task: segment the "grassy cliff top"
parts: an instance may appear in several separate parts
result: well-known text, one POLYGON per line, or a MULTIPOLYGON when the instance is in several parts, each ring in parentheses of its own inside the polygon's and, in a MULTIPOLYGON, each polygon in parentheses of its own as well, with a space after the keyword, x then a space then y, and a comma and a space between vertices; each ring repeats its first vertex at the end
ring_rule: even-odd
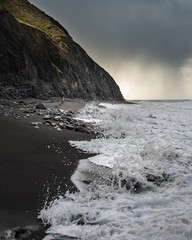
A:
POLYGON ((68 47, 64 40, 66 38, 71 38, 68 34, 66 30, 56 21, 37 8, 26 0, 0 0, 0 8, 4 8, 19 21, 19 22, 27 25, 37 29, 43 32, 47 35, 61 48, 67 52, 68 47))

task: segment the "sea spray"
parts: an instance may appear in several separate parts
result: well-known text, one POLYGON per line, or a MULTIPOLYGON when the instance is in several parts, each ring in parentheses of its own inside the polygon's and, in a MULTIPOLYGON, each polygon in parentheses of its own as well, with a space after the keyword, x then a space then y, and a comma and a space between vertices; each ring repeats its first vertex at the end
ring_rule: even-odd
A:
POLYGON ((50 224, 48 235, 53 234, 51 239, 61 239, 64 235, 84 239, 136 239, 168 239, 192 239, 192 208, 191 197, 192 191, 191 187, 192 179, 192 128, 191 124, 192 114, 192 101, 184 102, 142 102, 138 105, 118 104, 88 104, 77 117, 93 123, 98 130, 102 131, 103 139, 93 139, 89 142, 71 142, 72 145, 82 150, 98 154, 94 157, 81 161, 72 179, 80 191, 73 194, 68 193, 54 202, 47 208, 41 211, 40 217, 46 224, 50 224))

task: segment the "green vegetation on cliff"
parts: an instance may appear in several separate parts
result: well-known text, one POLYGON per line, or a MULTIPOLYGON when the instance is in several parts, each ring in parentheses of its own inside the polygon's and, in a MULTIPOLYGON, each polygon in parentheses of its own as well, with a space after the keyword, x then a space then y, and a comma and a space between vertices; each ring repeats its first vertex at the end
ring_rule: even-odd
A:
POLYGON ((43 12, 30 3, 26 0, 0 0, 0 8, 4 8, 14 16, 19 22, 27 25, 37 29, 43 32, 47 35, 61 48, 67 52, 68 47, 64 40, 67 38, 71 38, 68 34, 66 30, 56 21, 52 18, 48 16, 43 12))

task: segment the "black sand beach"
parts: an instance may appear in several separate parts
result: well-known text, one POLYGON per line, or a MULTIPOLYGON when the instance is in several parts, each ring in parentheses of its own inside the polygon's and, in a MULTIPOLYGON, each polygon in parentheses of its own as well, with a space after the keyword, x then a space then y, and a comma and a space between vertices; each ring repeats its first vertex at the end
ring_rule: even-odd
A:
MULTIPOLYGON (((19 119, 15 119, 12 114, 7 116, 5 106, 0 114, 0 196, 0 232, 4 230, 19 226, 35 225, 38 224, 37 216, 39 211, 43 208, 45 202, 55 198, 59 195, 64 194, 67 190, 74 191, 75 188, 70 179, 78 164, 79 160, 91 156, 70 146, 68 140, 88 140, 94 137, 90 134, 67 130, 58 131, 52 127, 41 125, 40 128, 36 128, 30 123, 36 119, 27 118, 16 110, 12 110, 21 115, 19 119)), ((63 108, 76 110, 84 105, 74 101, 72 102, 65 102, 62 106, 63 108)), ((56 106, 58 103, 50 103, 56 106)))

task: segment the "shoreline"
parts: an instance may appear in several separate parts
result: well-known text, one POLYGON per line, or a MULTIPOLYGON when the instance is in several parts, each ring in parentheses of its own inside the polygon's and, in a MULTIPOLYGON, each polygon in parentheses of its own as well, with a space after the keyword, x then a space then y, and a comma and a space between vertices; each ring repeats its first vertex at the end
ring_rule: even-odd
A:
POLYGON ((17 101, 5 100, 0 99, 0 129, 1 133, 0 144, 1 148, 0 155, 0 190, 1 194, 0 203, 0 233, 7 229, 11 229, 15 227, 24 227, 30 225, 39 225, 37 217, 39 211, 43 208, 46 201, 49 202, 60 195, 64 195, 67 190, 73 191, 77 190, 71 181, 71 177, 78 165, 79 160, 87 158, 92 155, 76 149, 69 144, 69 140, 91 140, 95 135, 90 133, 75 131, 68 129, 58 129, 45 123, 37 126, 30 122, 40 121, 47 112, 45 111, 41 116, 35 113, 27 113, 26 109, 34 109, 36 104, 42 102, 48 108, 54 108, 60 104, 62 111, 77 111, 85 105, 85 101, 73 100, 66 100, 61 105, 59 101, 45 101, 34 99, 21 100, 25 103, 21 107, 17 101))

